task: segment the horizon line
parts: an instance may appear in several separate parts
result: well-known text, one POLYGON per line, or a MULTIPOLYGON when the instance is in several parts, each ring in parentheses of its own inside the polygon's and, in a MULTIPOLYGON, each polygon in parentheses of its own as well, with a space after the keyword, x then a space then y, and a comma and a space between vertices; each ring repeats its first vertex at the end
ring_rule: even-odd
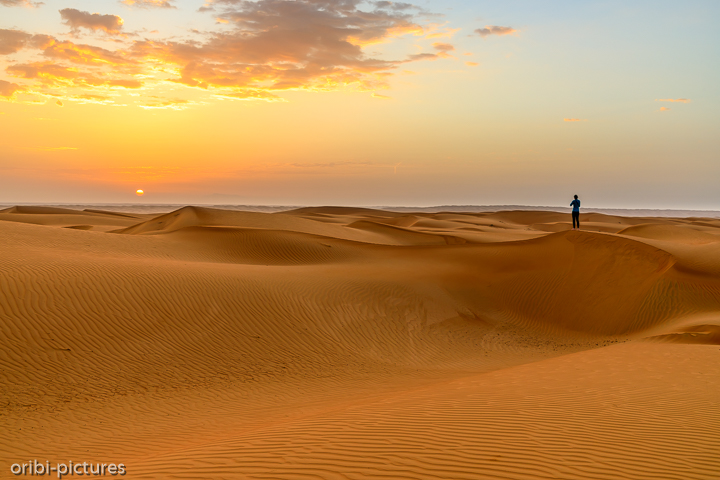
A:
MULTIPOLYGON (((0 206, 8 207, 17 206, 108 206, 117 207, 121 206, 136 207, 176 207, 193 206, 216 207, 243 207, 266 208, 286 208, 290 209, 307 208, 356 208, 379 209, 397 208, 408 209, 471 208, 522 208, 541 209, 545 208, 570 210, 570 206, 506 204, 449 204, 422 206, 416 205, 353 205, 331 204, 298 204, 294 205, 270 204, 208 203, 185 202, 179 203, 143 203, 121 202, 105 202, 101 203, 87 202, 0 202, 0 206)), ((608 207, 583 207, 583 211, 602 210, 643 211, 670 211, 707 212, 720 213, 720 209, 686 208, 652 208, 648 207, 638 208, 608 207)))

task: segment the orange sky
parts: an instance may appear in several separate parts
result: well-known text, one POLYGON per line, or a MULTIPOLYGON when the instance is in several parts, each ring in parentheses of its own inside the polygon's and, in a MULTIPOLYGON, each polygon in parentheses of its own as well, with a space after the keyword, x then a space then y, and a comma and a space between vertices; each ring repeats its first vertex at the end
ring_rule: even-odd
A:
POLYGON ((1 0, 0 9, 0 202, 111 202, 394 205, 483 204, 564 205, 574 192, 599 207, 720 208, 720 198, 713 180, 718 175, 717 65, 709 61, 717 52, 717 34, 710 27, 719 10, 712 2, 689 2, 682 13, 646 1, 629 10, 620 2, 588 7, 560 1, 543 10, 529 2, 431 2, 418 7, 403 3, 326 0, 194 1, 47 1, 42 5, 20 0, 1 0), (140 200, 134 192, 141 188, 147 193, 140 200))

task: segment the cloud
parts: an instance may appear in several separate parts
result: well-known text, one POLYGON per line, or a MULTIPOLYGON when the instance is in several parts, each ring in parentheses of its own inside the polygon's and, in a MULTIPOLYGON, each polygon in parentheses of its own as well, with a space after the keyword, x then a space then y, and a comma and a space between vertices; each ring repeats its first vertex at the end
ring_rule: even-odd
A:
POLYGON ((43 4, 42 2, 32 2, 28 0, 0 0, 0 5, 10 7, 16 6, 35 7, 39 6, 43 4))
POLYGON ((129 89, 136 89, 140 88, 144 85, 143 82, 137 80, 119 79, 109 80, 104 84, 111 87, 119 87, 129 89))
POLYGON ((517 30, 510 27, 485 25, 485 27, 477 30, 473 31, 482 37, 485 38, 491 35, 495 35, 500 36, 513 34, 517 32, 517 30))
POLYGON ((0 97, 4 97, 8 98, 13 96, 16 92, 21 91, 23 87, 14 83, 8 82, 0 79, 0 97))
POLYGON ((453 45, 446 43, 437 42, 432 44, 433 48, 439 51, 437 55, 438 58, 454 58, 449 52, 456 50, 453 45))
POLYGON ((71 100, 78 102, 82 104, 97 104, 106 105, 115 103, 111 97, 103 95, 87 94, 83 94, 81 95, 75 95, 70 97, 66 97, 66 99, 71 100))
POLYGON ((85 44, 78 44, 68 41, 59 41, 47 35, 33 35, 17 30, 0 30, 0 54, 11 54, 23 49, 37 49, 42 50, 45 57, 60 60, 64 60, 78 64, 86 64, 97 67, 106 66, 112 66, 133 67, 137 66, 137 61, 129 57, 128 53, 123 51, 114 52, 106 49, 85 44))
POLYGON ((137 63, 127 56, 127 52, 115 52, 99 47, 83 44, 77 44, 70 41, 60 41, 48 35, 33 35, 23 31, 15 30, 0 29, 0 54, 5 55, 15 53, 23 49, 42 49, 45 56, 69 60, 75 63, 87 63, 124 65, 137 63))
POLYGON ((384 100, 391 100, 392 98, 392 97, 375 93, 372 93, 371 97, 384 100))
POLYGON ((691 101, 690 99, 680 98, 676 99, 656 99, 655 101, 660 102, 664 102, 683 103, 690 103, 691 101))
POLYGON ((127 52, 114 52, 106 49, 85 44, 78 44, 68 41, 59 42, 55 41, 43 50, 44 56, 60 60, 66 60, 73 63, 100 66, 106 65, 117 66, 126 66, 138 63, 128 56, 127 52))
POLYGON ((466 61, 465 64, 466 66, 475 67, 479 66, 479 63, 470 61, 466 61))
MULTIPOLYGON (((229 22, 217 31, 203 33, 190 40, 138 40, 117 43, 118 47, 97 46, 15 30, 0 30, 0 54, 11 54, 24 49, 35 49, 39 55, 32 60, 9 65, 6 70, 9 74, 34 81, 28 88, 41 95, 50 94, 41 89, 63 89, 53 94, 69 99, 80 93, 92 94, 92 88, 141 88, 144 83, 171 82, 189 87, 207 90, 210 94, 241 100, 282 101, 281 92, 289 90, 329 91, 345 89, 372 92, 387 87, 388 80, 405 62, 420 60, 433 60, 450 56, 456 47, 448 43, 436 42, 433 53, 423 53, 405 58, 374 58, 363 49, 370 45, 391 41, 403 35, 424 36, 431 27, 419 24, 416 19, 421 9, 403 3, 369 2, 362 0, 214 0, 206 3, 206 7, 215 9, 211 16, 229 22)), ((103 15, 67 8, 60 11, 64 22, 73 30, 85 29, 104 32, 111 36, 122 35, 122 19, 115 15, 103 15)), ((165 7, 172 6, 170 1, 125 1, 126 5, 165 7)))
POLYGON ((441 58, 438 54, 428 53, 419 53, 421 54, 417 54, 409 55, 407 62, 408 61, 415 61, 430 60, 432 61, 441 58))
POLYGON ((259 89, 243 89, 245 90, 236 91, 229 93, 223 93, 216 96, 240 100, 262 100, 272 102, 276 102, 278 101, 283 102, 285 100, 278 96, 269 92, 259 89))
POLYGON ((116 15, 92 13, 71 8, 67 8, 59 11, 64 24, 69 26, 73 32, 77 32, 81 28, 85 28, 94 31, 103 31, 109 35, 119 35, 124 22, 122 18, 116 15))
POLYGON ((134 79, 108 77, 107 75, 97 75, 90 72, 84 72, 75 67, 68 67, 50 62, 35 62, 37 63, 11 65, 5 70, 12 75, 18 77, 37 80, 39 84, 49 87, 97 87, 101 86, 129 88, 134 89, 142 87, 143 83, 134 79))
POLYGON ((6 55, 14 53, 24 48, 27 43, 32 37, 32 35, 25 32, 16 30, 0 29, 0 54, 6 55))
MULTIPOLYGON (((403 11, 412 10, 423 11, 420 7, 410 3, 386 1, 382 1, 366 2, 373 5, 380 10, 386 9, 397 11, 403 11)), ((349 7, 354 7, 362 2, 354 0, 320 0, 313 3, 323 4, 324 7, 337 10, 349 7)), ((248 3, 244 0, 207 0, 200 11, 213 10, 215 5, 238 5, 244 3, 248 3)))
POLYGON ((456 33, 462 29, 458 28, 454 29, 448 28, 440 31, 433 31, 425 35, 425 39, 444 38, 451 38, 456 33))
POLYGON ((141 8, 176 8, 170 0, 124 0, 120 3, 130 6, 135 6, 141 8))
POLYGON ((50 44, 53 40, 52 37, 45 35, 34 35, 18 30, 0 29, 0 55, 7 55, 15 53, 25 48, 43 48, 50 44))
POLYGON ((62 101, 61 100, 57 100, 56 103, 59 107, 63 107, 64 105, 62 101))
MULTIPOLYGON (((145 69, 124 50, 113 51, 99 47, 67 41, 61 41, 46 35, 36 35, 16 30, 0 30, 0 53, 9 54, 24 49, 39 49, 44 60, 28 63, 18 63, 9 65, 5 70, 10 75, 36 81, 36 86, 56 89, 61 88, 78 88, 86 90, 93 87, 116 87, 136 89, 143 86, 143 82, 133 77, 145 69)), ((64 15, 72 22, 76 21, 75 15, 64 15)), ((41 89, 33 93, 46 94, 41 89)), ((52 92, 56 94, 64 92, 52 92)))
POLYGON ((437 53, 424 53, 412 55, 409 57, 409 61, 436 60, 442 58, 455 58, 448 52, 454 51, 455 47, 450 44, 437 42, 432 44, 433 48, 439 52, 437 53))
POLYGON ((30 64, 18 64, 9 66, 6 70, 11 75, 28 79, 47 79, 56 84, 57 80, 68 81, 76 78, 81 75, 77 70, 51 63, 38 62, 30 64))
POLYGON ((587 121, 586 119, 568 118, 564 118, 563 121, 566 122, 582 122, 587 121))
POLYGON ((452 44, 444 43, 437 42, 432 44, 433 48, 440 51, 445 52, 454 51, 455 48, 452 44))
POLYGON ((236 89, 239 93, 261 89, 268 91, 291 89, 332 90, 349 86, 369 90, 385 84, 386 74, 402 62, 368 58, 361 47, 398 36, 423 30, 408 13, 382 10, 363 11, 358 8, 360 0, 260 0, 256 2, 237 2, 225 0, 213 4, 221 4, 227 8, 218 16, 230 23, 233 31, 212 33, 204 43, 190 42, 136 42, 132 50, 134 57, 178 66, 180 76, 172 81, 189 86, 203 88, 236 89))
POLYGON ((670 109, 670 107, 662 107, 658 110, 662 112, 663 111, 669 111, 670 109))
POLYGON ((65 146, 57 147, 44 147, 40 146, 38 147, 34 147, 34 149, 44 151, 59 151, 74 150, 78 150, 78 148, 76 147, 63 147, 65 146))
POLYGON ((415 5, 408 3, 399 2, 383 1, 378 1, 374 3, 377 8, 381 9, 404 10, 415 9, 419 9, 415 5))
POLYGON ((336 162, 320 163, 289 163, 272 165, 279 167, 289 167, 305 169, 313 169, 317 168, 326 169, 331 169, 341 167, 365 167, 369 166, 374 167, 382 165, 376 163, 364 161, 334 161, 336 162))
POLYGON ((168 109, 181 110, 186 108, 191 103, 187 100, 181 99, 168 99, 162 100, 153 101, 137 105, 144 109, 168 109))

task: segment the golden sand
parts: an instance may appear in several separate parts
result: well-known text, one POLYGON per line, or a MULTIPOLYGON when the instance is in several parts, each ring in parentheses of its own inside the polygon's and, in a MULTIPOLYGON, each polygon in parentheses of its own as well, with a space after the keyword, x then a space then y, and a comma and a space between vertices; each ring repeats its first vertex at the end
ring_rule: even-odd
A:
POLYGON ((162 215, 15 206, 0 213, 0 478, 12 478, 9 465, 28 461, 125 463, 130 479, 385 479, 718 479, 720 467, 720 219, 633 218, 583 213, 581 231, 571 231, 570 215, 533 211, 485 213, 400 213, 354 208, 308 208, 275 214, 188 207, 162 215))

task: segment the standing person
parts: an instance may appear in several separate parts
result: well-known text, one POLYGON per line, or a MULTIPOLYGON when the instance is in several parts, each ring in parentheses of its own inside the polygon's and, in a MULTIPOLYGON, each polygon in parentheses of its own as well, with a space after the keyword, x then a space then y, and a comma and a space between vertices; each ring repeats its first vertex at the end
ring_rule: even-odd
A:
POLYGON ((578 198, 578 195, 574 195, 574 200, 570 204, 571 207, 573 207, 572 210, 573 230, 575 230, 577 224, 577 230, 581 229, 580 228, 579 213, 580 215, 580 206, 581 202, 578 198))

